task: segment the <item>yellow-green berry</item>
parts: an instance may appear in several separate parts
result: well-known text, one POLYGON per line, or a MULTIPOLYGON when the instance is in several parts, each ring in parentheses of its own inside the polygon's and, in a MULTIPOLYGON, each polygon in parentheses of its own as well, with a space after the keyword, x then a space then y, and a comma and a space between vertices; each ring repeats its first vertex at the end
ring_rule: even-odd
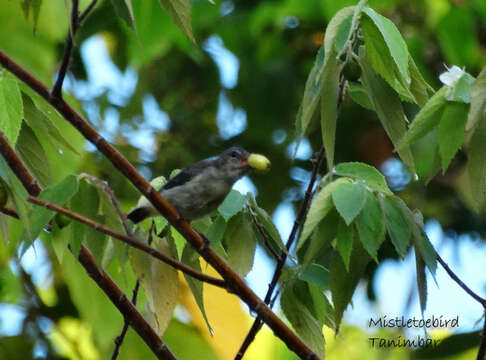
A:
POLYGON ((253 168, 257 170, 262 171, 264 172, 269 170, 271 166, 270 160, 264 156, 259 154, 251 154, 248 159, 248 165, 253 168))

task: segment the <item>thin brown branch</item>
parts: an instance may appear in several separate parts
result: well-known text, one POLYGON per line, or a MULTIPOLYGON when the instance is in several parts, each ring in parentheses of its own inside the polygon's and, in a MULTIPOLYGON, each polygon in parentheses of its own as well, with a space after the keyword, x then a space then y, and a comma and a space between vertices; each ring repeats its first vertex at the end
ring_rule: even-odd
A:
POLYGON ((50 202, 29 195, 27 198, 28 201, 54 211, 62 214, 86 225, 98 231, 120 240, 125 243, 146 253, 162 261, 196 279, 220 287, 225 288, 225 283, 224 281, 205 274, 193 269, 193 268, 180 262, 165 254, 147 245, 135 238, 121 233, 74 212, 50 202))
MULTIPOLYGON (((116 337, 114 341, 115 345, 112 355, 111 360, 116 360, 118 356, 121 346, 128 330, 129 322, 128 324, 128 319, 124 319, 124 324, 122 330, 118 336, 116 337)), ((139 289, 140 285, 140 281, 138 279, 132 292, 132 298, 131 300, 134 306, 136 306, 136 302, 139 289)))
POLYGON ((72 5, 70 23, 70 29, 66 38, 64 52, 60 67, 56 81, 51 93, 52 97, 58 98, 62 98, 62 87, 67 71, 69 64, 70 59, 73 46, 73 39, 76 31, 78 27, 79 13, 79 0, 72 0, 72 5))
POLYGON ((81 24, 96 4, 98 0, 93 0, 83 12, 79 16, 79 0, 72 0, 72 6, 70 22, 70 29, 66 37, 65 46, 63 56, 57 78, 54 86, 51 92, 51 96, 58 98, 62 98, 62 88, 65 77, 68 69, 72 51, 74 44, 74 39, 76 32, 81 24))
POLYGON ((474 299, 482 305, 486 310, 486 299, 483 298, 476 293, 467 286, 450 268, 446 262, 442 259, 438 253, 436 253, 436 256, 437 260, 442 266, 451 278, 468 294, 474 299))
POLYGON ((19 217, 18 213, 14 210, 10 208, 6 207, 2 207, 4 208, 0 208, 0 212, 9 216, 19 219, 19 217))
POLYGON ((485 360, 486 358, 486 312, 485 310, 484 317, 484 321, 482 333, 481 332, 480 344, 476 360, 485 360))
POLYGON ((81 14, 78 19, 78 25, 82 25, 80 24, 85 20, 87 16, 91 11, 97 3, 98 0, 92 0, 90 4, 87 7, 81 14))
MULTIPOLYGON (((118 356, 121 346, 128 330, 129 323, 127 318, 125 318, 123 327, 121 333, 116 337, 114 341, 115 345, 112 355, 111 360, 115 360, 118 356)), ((131 301, 135 307, 136 305, 138 293, 140 286, 140 279, 137 279, 134 288, 132 292, 132 297, 131 301)), ((155 224, 153 220, 152 220, 148 235, 147 243, 150 247, 153 239, 153 231, 155 224)), ((127 232, 127 235, 130 235, 131 232, 127 232)))
POLYGON ((124 316, 126 320, 129 319, 130 324, 159 359, 176 359, 154 330, 139 312, 118 286, 109 276, 106 272, 99 270, 92 255, 86 248, 82 246, 78 259, 89 275, 105 293, 124 316))
MULTIPOLYGON (((88 249, 82 244, 78 258, 80 262, 87 272, 117 307, 125 319, 129 319, 130 324, 135 331, 141 336, 144 341, 159 359, 176 359, 147 321, 143 317, 137 310, 135 306, 128 301, 125 295, 107 273, 99 271, 95 261, 88 249)), ((1 142, 0 151, 12 170, 23 184, 29 194, 37 196, 42 190, 8 142, 8 141, 1 142)), ((18 219, 20 218, 15 210, 10 209, 4 213, 18 219)))
POLYGON ((0 131, 0 152, 9 166, 12 170, 17 176, 29 194, 33 195, 37 195, 42 191, 37 181, 30 173, 23 163, 18 157, 17 155, 2 131, 0 131))
MULTIPOLYGON (((304 199, 297 216, 286 244, 287 253, 288 252, 294 243, 298 230, 307 212, 313 196, 313 190, 317 177, 318 171, 324 157, 324 150, 322 147, 318 152, 314 162, 312 174, 305 194, 304 199)), ((266 304, 273 305, 272 296, 279 279, 282 273, 288 255, 283 251, 277 263, 277 264, 264 300, 266 304)), ((253 323, 238 352, 235 357, 235 360, 242 359, 246 351, 254 340, 258 332, 261 328, 263 324, 259 315, 253 323)))
POLYGON ((107 157, 110 161, 150 202, 168 221, 201 255, 225 280, 228 291, 235 293, 247 304, 251 311, 255 312, 274 331, 275 335, 284 341, 289 348, 302 358, 309 360, 320 359, 247 285, 244 281, 205 241, 175 210, 141 175, 135 168, 62 98, 52 98, 47 87, 3 52, 0 50, 0 63, 48 102, 89 141, 103 154, 107 157))

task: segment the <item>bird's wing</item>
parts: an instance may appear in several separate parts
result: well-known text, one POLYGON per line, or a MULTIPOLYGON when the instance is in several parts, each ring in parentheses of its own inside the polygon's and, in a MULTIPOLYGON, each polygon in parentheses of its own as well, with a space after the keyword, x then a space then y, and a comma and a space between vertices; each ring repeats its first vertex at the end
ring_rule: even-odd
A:
POLYGON ((176 176, 171 179, 165 184, 161 190, 167 190, 184 184, 200 173, 202 169, 208 166, 213 160, 206 159, 198 162, 187 167, 180 171, 176 176))

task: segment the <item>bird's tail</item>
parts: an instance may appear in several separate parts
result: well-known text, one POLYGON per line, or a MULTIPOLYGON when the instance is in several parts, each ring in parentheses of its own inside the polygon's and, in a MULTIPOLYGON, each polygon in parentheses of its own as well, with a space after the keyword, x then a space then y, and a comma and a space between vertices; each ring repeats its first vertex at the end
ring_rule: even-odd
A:
POLYGON ((144 206, 140 206, 131 211, 127 216, 134 224, 136 224, 151 216, 152 215, 151 208, 149 207, 144 206))

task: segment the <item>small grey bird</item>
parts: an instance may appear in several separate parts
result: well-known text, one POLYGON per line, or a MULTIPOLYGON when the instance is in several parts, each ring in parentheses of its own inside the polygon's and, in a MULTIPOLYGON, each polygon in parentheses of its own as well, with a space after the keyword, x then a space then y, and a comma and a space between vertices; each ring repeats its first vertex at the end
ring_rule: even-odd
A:
MULTIPOLYGON (((162 187, 159 192, 166 201, 170 203, 185 220, 191 221, 208 214, 217 208, 223 201, 237 180, 249 172, 251 168, 264 170, 269 168, 270 162, 266 157, 256 154, 250 155, 243 147, 235 146, 224 151, 219 157, 202 160, 185 168, 162 187)), ((137 223, 149 217, 160 214, 149 202, 145 201, 129 213, 128 217, 132 222, 137 223)))

